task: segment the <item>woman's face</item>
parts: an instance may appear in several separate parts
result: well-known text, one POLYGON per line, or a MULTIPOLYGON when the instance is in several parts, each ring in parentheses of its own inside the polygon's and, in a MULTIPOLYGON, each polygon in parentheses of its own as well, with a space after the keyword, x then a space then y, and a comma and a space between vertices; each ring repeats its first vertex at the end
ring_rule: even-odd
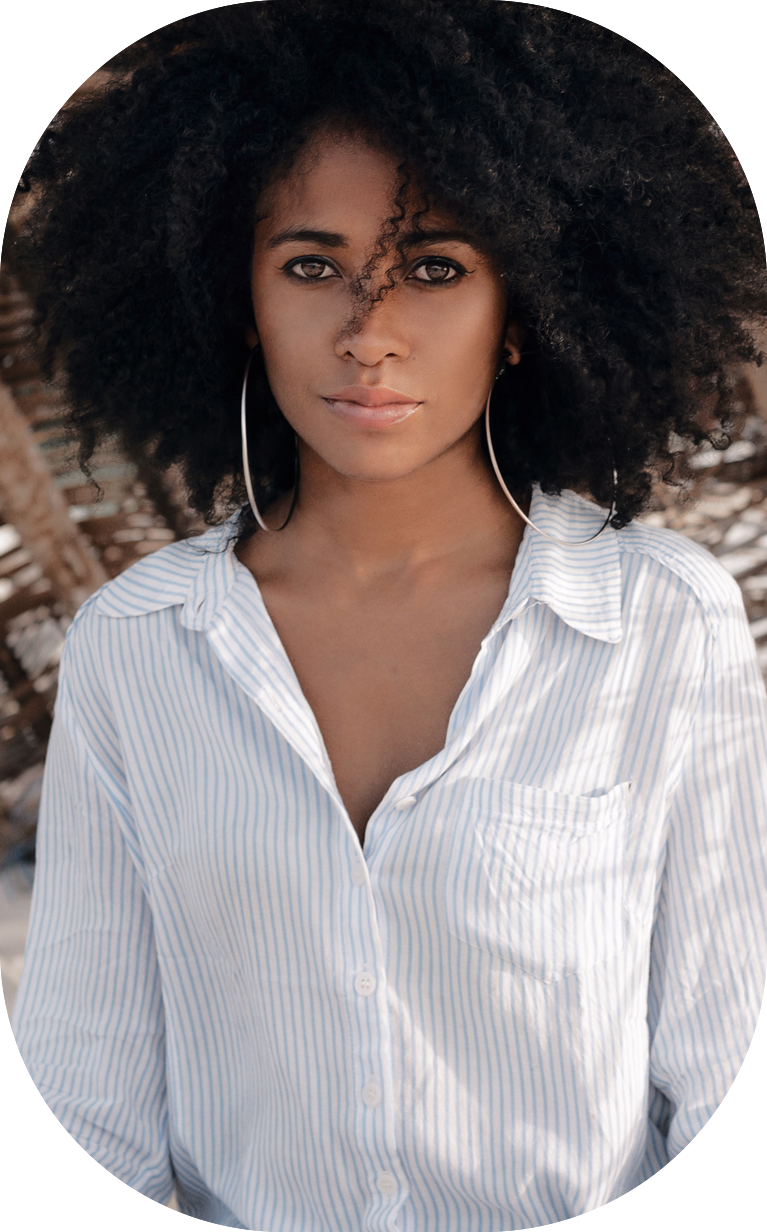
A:
MULTIPOLYGON (((367 481, 401 478, 413 473, 467 437, 479 418, 505 350, 514 362, 519 356, 515 327, 507 327, 507 294, 502 280, 487 257, 444 215, 434 212, 418 217, 419 234, 409 237, 404 265, 379 303, 370 302, 398 258, 392 243, 377 251, 398 183, 396 158, 358 138, 326 134, 313 139, 289 175, 272 185, 259 201, 252 275, 252 292, 257 334, 249 330, 249 343, 262 346, 269 383, 281 410, 303 443, 339 474, 367 481)), ((412 224, 407 216, 398 229, 407 238, 412 224)))

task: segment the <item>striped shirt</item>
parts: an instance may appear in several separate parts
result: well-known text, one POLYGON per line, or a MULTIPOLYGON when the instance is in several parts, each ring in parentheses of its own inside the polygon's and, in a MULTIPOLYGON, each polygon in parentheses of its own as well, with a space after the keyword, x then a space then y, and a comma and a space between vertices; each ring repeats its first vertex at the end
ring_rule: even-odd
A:
MULTIPOLYGON (((15 1017, 18 1046, 43 1097, 83 1148, 128 1184, 163 1203, 175 1184, 182 1211, 224 1226, 282 1232, 486 1232, 534 1227, 589 1211, 632 1188, 681 1150, 712 1115, 740 1066, 756 1023, 767 962, 767 719, 764 691, 737 586, 711 556, 678 534, 636 524, 567 550, 526 529, 503 608, 482 644, 437 755, 394 781, 368 822, 363 851, 338 791, 320 732, 251 574, 234 556, 229 524, 155 553, 103 588, 80 610, 68 637, 45 780, 31 929, 15 1017)), ((571 492, 552 499, 534 491, 531 517, 556 537, 582 538, 598 529, 604 512, 571 492)))

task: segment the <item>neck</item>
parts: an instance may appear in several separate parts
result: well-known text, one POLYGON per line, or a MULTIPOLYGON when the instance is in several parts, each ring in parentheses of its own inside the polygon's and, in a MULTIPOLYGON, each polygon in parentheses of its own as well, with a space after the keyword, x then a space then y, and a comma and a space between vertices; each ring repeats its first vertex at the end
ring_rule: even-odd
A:
MULTIPOLYGON (((286 529, 270 536, 259 532, 238 551, 241 561, 255 570, 297 566, 328 570, 364 585, 392 572, 416 571, 422 567, 471 555, 515 551, 524 528, 501 492, 482 449, 478 426, 443 454, 404 478, 381 480, 362 480, 338 474, 307 446, 300 445, 300 485, 295 511, 286 529)), ((273 507, 268 513, 268 522, 279 525, 289 506, 289 496, 283 508, 273 507)))

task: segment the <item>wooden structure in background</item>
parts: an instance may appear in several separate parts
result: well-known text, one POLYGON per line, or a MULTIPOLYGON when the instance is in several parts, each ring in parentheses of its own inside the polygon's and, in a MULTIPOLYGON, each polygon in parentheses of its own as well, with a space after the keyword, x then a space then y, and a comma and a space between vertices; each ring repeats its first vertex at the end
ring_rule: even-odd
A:
POLYGON ((30 338, 31 304, 19 281, 6 268, 0 267, 0 861, 31 854, 42 768, 55 698, 58 662, 67 628, 80 603, 103 583, 146 554, 202 527, 186 507, 182 485, 174 471, 158 478, 141 459, 127 458, 117 445, 102 446, 93 461, 94 487, 73 461, 74 447, 62 428, 63 405, 57 389, 43 382, 30 338))
POLYGON ((84 600, 108 579, 103 566, 89 549, 76 525, 69 517, 67 505, 8 386, 0 380, 0 514, 5 522, 13 525, 24 546, 50 583, 52 592, 65 611, 72 615, 84 600))

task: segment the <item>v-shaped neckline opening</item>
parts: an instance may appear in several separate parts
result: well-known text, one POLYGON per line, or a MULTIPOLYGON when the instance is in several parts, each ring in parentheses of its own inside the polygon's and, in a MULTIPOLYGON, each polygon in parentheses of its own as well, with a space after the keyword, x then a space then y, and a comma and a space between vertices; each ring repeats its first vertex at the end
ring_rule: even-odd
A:
MULTIPOLYGON (((254 601, 256 618, 268 631, 268 636, 285 672, 285 682, 292 685, 297 703, 304 711, 317 738, 320 756, 349 823, 359 842, 359 835, 351 819, 338 787, 332 763, 319 722, 305 694, 254 573, 234 553, 235 581, 229 599, 235 598, 238 588, 243 585, 249 589, 254 601)), ((446 729, 444 744, 432 756, 393 779, 365 822, 365 837, 381 810, 387 809, 398 792, 394 789, 412 776, 428 777, 428 769, 434 763, 448 759, 450 746, 455 742, 457 717, 476 676, 490 640, 513 615, 508 609, 513 590, 517 563, 522 552, 524 537, 514 563, 506 596, 498 614, 482 640, 468 675, 452 708, 446 729)), ((438 778, 453 763, 449 761, 434 777, 438 778)), ((359 845, 364 857, 366 843, 362 840, 359 845)))

